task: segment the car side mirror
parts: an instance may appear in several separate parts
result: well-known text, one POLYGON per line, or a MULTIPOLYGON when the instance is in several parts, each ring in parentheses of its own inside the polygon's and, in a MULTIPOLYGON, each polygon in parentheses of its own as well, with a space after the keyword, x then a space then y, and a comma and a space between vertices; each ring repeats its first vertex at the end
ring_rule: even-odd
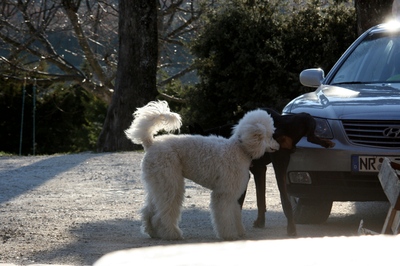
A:
POLYGON ((302 85, 309 87, 319 87, 322 83, 325 77, 324 71, 320 68, 310 68, 312 69, 307 69, 302 71, 300 74, 300 81, 302 85))

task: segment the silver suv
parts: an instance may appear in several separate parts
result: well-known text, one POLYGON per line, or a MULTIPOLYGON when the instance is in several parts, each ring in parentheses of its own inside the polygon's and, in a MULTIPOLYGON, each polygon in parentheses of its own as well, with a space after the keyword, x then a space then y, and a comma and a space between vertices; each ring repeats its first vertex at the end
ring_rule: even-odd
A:
POLYGON ((296 152, 292 155, 287 174, 289 195, 293 198, 295 220, 299 223, 317 223, 325 221, 329 216, 333 201, 376 201, 387 200, 377 176, 384 156, 396 161, 400 161, 400 22, 393 22, 373 27, 360 36, 348 49, 325 77, 323 69, 306 69, 300 75, 300 82, 305 86, 317 88, 314 92, 304 94, 292 100, 283 110, 283 114, 290 114, 306 112, 312 115, 317 121, 316 135, 330 139, 337 144, 333 149, 325 149, 308 142, 304 138, 298 143, 296 152))

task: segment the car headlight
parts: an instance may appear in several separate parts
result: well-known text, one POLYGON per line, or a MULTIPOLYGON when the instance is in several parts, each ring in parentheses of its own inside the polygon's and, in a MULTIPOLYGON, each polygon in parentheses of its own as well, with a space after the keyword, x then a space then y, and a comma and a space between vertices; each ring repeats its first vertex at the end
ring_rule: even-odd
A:
POLYGON ((333 139, 333 134, 328 122, 326 119, 318 118, 314 118, 316 122, 315 135, 318 137, 326 139, 333 139))

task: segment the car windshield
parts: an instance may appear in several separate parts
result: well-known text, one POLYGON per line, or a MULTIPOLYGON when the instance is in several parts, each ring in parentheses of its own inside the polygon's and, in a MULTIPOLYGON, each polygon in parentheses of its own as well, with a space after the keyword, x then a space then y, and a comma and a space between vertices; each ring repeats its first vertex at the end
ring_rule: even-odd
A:
POLYGON ((333 84, 346 84, 369 83, 389 83, 400 82, 400 35, 377 34, 373 34, 362 41, 355 49, 339 68, 330 83, 333 84))

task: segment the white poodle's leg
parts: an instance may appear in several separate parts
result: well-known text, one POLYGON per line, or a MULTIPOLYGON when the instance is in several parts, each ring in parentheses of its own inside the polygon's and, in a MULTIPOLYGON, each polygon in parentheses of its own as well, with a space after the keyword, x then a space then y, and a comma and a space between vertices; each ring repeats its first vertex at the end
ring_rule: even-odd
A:
POLYGON ((143 233, 147 233, 150 237, 154 238, 158 238, 155 227, 153 226, 154 224, 155 208, 149 197, 150 196, 147 196, 145 204, 141 211, 142 215, 142 224, 141 228, 143 233))
POLYGON ((242 221, 241 208, 239 203, 237 204, 233 204, 233 211, 235 219, 236 225, 236 229, 238 233, 238 236, 241 238, 245 236, 245 229, 242 221))
POLYGON ((231 195, 225 193, 212 191, 211 196, 211 207, 212 219, 215 231, 216 231, 217 237, 226 240, 234 240, 239 238, 239 233, 242 233, 237 231, 238 224, 236 220, 238 218, 236 213, 234 212, 235 208, 240 208, 236 198, 235 200, 231 195))
POLYGON ((150 188, 153 192, 152 193, 153 196, 152 201, 154 203, 156 211, 151 223, 157 233, 157 237, 171 240, 182 239, 182 232, 179 228, 178 224, 180 219, 181 208, 184 194, 184 181, 183 177, 174 173, 170 173, 171 175, 168 174, 158 175, 156 181, 154 178, 150 188))

